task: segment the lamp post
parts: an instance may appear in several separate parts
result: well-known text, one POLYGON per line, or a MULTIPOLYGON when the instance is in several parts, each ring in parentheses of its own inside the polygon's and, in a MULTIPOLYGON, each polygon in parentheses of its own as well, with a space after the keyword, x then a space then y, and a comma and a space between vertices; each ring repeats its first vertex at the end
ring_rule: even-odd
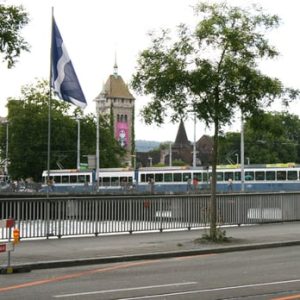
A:
POLYGON ((77 132, 78 130, 77 139, 77 170, 80 170, 80 118, 78 118, 80 117, 76 118, 77 124, 78 125, 77 128, 78 129, 77 132))
POLYGON ((9 137, 9 124, 7 120, 6 123, 6 153, 5 168, 5 174, 8 175, 8 153, 9 137))
POLYGON ((238 166, 239 162, 239 154, 237 153, 235 154, 236 158, 236 163, 238 166))
POLYGON ((241 157, 241 191, 244 192, 245 188, 245 176, 244 163, 245 165, 244 158, 244 124, 243 117, 243 113, 241 110, 241 143, 240 147, 241 157))
POLYGON ((172 144, 170 141, 169 146, 169 165, 171 168, 172 164, 172 144))
POLYGON ((196 168, 196 112, 194 112, 194 136, 193 151, 193 168, 196 168))
POLYGON ((149 166, 152 167, 152 157, 148 157, 149 161, 149 166))

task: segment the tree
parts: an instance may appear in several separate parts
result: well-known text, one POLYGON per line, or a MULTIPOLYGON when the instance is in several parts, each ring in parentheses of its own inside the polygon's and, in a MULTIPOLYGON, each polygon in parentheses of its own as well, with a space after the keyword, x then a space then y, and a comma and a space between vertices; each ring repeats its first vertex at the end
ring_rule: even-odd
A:
POLYGON ((297 116, 285 113, 266 113, 256 115, 249 119, 245 124, 245 155, 251 158, 251 162, 256 164, 267 163, 277 163, 300 162, 299 152, 300 148, 299 146, 300 138, 299 132, 300 128, 300 121, 297 116))
MULTIPOLYGON (((300 151, 300 121, 299 117, 285 112, 281 113, 275 112, 268 112, 255 115, 245 121, 244 127, 245 155, 252 164, 264 164, 285 163, 292 162, 299 163, 300 159, 299 155, 300 151)), ((237 154, 240 155, 240 133, 236 132, 228 132, 220 137, 219 142, 219 153, 218 164, 228 164, 235 163, 237 154)))
MULTIPOLYGON (((49 85, 47 81, 40 81, 35 85, 29 85, 22 88, 22 95, 20 99, 9 99, 7 106, 8 108, 9 138, 9 157, 10 161, 9 172, 10 176, 14 179, 26 178, 31 177, 35 180, 40 180, 43 170, 47 169, 48 114, 48 105, 49 85)), ((85 116, 76 108, 72 115, 71 105, 64 101, 51 100, 51 155, 50 168, 58 168, 58 163, 62 164, 64 168, 76 168, 77 154, 77 124, 75 118, 76 115, 81 114, 81 157, 95 153, 96 122, 95 118, 92 114, 85 116)), ((108 120, 101 117, 100 122, 100 158, 102 167, 116 167, 120 166, 120 160, 124 154, 124 151, 111 135, 108 120)), ((0 126, 0 145, 2 152, 5 148, 5 137, 4 126, 0 126)))
POLYGON ((21 51, 28 51, 28 44, 24 40, 20 34, 21 29, 29 22, 28 16, 24 9, 20 6, 8 6, 1 4, 0 5, 0 51, 4 56, 3 61, 6 61, 9 69, 14 66, 18 57, 20 56, 21 51))
POLYGON ((279 18, 275 15, 263 14, 262 9, 254 7, 248 10, 229 6, 225 3, 219 4, 200 3, 194 8, 200 19, 193 33, 189 30, 187 26, 182 24, 178 28, 178 38, 174 43, 168 30, 162 30, 161 34, 151 34, 152 42, 149 48, 141 52, 138 59, 136 72, 133 76, 132 85, 135 90, 140 93, 153 95, 153 99, 143 110, 142 114, 147 124, 154 122, 160 124, 164 122, 166 116, 170 115, 172 122, 184 117, 191 111, 195 112, 198 119, 203 120, 209 126, 214 125, 214 144, 212 164, 212 176, 210 232, 209 236, 213 240, 217 240, 216 214, 216 169, 218 153, 218 143, 219 133, 224 125, 230 123, 236 111, 242 111, 244 116, 251 115, 262 109, 277 98, 284 95, 283 101, 287 102, 298 95, 298 91, 290 89, 285 89, 279 80, 262 74, 258 67, 259 60, 263 58, 274 58, 279 54, 274 47, 270 46, 264 35, 266 31, 279 25, 279 18))

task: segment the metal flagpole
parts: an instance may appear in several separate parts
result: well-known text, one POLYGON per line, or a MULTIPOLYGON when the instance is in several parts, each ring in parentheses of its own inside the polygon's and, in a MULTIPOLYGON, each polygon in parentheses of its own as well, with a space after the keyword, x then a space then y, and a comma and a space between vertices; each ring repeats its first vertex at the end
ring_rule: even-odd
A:
MULTIPOLYGON (((47 158, 47 199, 49 200, 50 179, 50 160, 51 154, 50 156, 51 150, 51 107, 52 87, 51 81, 52 77, 52 48, 53 40, 52 42, 53 34, 53 23, 54 13, 54 9, 52 6, 51 25, 51 36, 50 57, 50 61, 49 88, 48 109, 48 137, 47 158)), ((46 231, 47 229, 46 235, 48 239, 50 232, 50 203, 51 202, 47 201, 47 213, 46 211, 47 216, 47 220, 46 231)))

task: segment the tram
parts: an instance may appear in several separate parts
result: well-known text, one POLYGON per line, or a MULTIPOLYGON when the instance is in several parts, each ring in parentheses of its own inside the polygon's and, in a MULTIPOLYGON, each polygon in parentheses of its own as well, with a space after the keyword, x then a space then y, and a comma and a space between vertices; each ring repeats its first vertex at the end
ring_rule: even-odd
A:
MULTIPOLYGON (((97 187, 99 192, 105 192, 110 193, 126 191, 166 193, 182 193, 193 190, 202 191, 209 191, 212 174, 211 167, 207 168, 201 167, 197 168, 187 167, 151 167, 149 168, 140 168, 135 170, 130 168, 108 168, 99 170, 99 183, 97 184, 95 170, 85 170, 87 171, 73 169, 63 170, 50 170, 50 180, 47 181, 48 175, 48 171, 44 171, 42 175, 43 179, 43 186, 42 191, 48 188, 52 191, 61 192, 85 192, 96 191, 97 187)), ((295 191, 300 190, 300 166, 293 163, 288 163, 284 164, 250 165, 244 165, 244 172, 242 172, 240 165, 229 165, 217 166, 217 192, 236 191, 241 191, 243 183, 245 191, 253 192, 270 191, 295 191), (244 180, 242 180, 242 174, 244 174, 244 180)))

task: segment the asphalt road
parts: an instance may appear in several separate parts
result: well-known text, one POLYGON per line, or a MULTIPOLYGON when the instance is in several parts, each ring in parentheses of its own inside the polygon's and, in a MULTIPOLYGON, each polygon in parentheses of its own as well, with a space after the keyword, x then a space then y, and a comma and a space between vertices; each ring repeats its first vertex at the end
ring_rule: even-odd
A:
POLYGON ((156 260, 147 260, 101 265, 42 270, 37 270, 27 273, 5 275, 0 277, 0 299, 6 300, 15 299, 31 300, 36 299, 85 299, 118 300, 157 299, 187 300, 192 299, 210 300, 215 299, 271 299, 282 300, 288 295, 292 299, 300 299, 300 246, 269 249, 213 254, 156 260))

